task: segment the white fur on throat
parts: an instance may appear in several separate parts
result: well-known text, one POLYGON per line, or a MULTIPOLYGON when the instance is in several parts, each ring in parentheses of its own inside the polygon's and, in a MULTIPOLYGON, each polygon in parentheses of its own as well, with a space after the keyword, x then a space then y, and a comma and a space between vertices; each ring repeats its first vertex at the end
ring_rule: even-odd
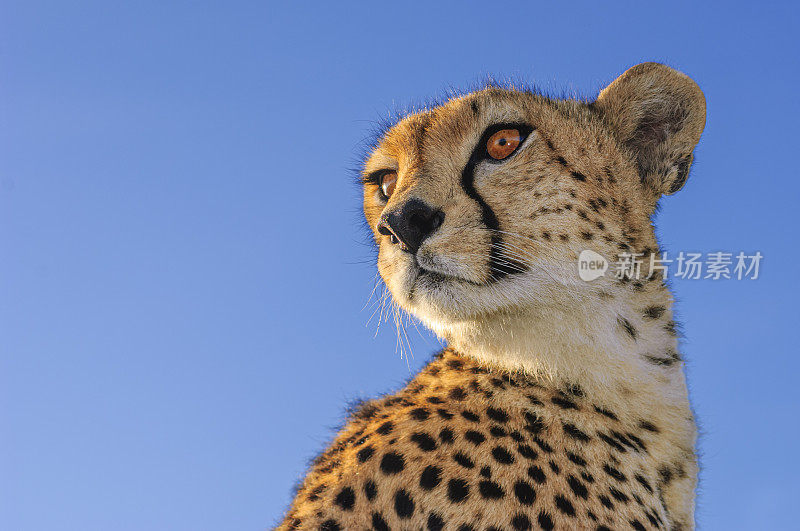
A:
POLYGON ((677 352, 677 339, 663 326, 671 317, 669 292, 663 287, 655 294, 638 293, 625 286, 620 286, 609 301, 588 295, 582 304, 553 304, 494 314, 460 322, 440 322, 424 319, 427 325, 457 351, 497 368, 510 371, 523 371, 558 389, 577 384, 598 405, 637 415, 641 418, 656 418, 671 429, 676 430, 693 440, 694 432, 688 400, 682 361, 669 367, 654 365, 645 356, 662 356, 667 352, 677 352), (660 320, 647 320, 640 311, 655 299, 660 300, 667 309, 660 320), (620 318, 626 319, 637 330, 635 339, 621 327, 620 318))

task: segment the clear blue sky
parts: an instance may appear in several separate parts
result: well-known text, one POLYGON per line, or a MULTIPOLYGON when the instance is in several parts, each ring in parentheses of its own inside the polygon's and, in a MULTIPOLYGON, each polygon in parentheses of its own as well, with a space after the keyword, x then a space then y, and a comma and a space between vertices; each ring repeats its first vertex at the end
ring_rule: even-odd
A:
POLYGON ((19 530, 257 530, 274 525, 290 501, 290 488, 339 422, 347 400, 395 389, 438 348, 430 335, 413 333, 410 367, 397 355, 391 323, 376 334, 365 306, 375 274, 360 225, 359 194, 350 174, 372 122, 393 109, 434 97, 450 86, 467 87, 491 73, 591 95, 635 62, 658 60, 683 70, 699 82, 708 99, 708 121, 692 176, 684 190, 663 202, 658 231, 669 250, 763 252, 759 281, 676 281, 692 395, 702 430, 702 474, 697 517, 703 529, 796 529, 798 476, 798 251, 798 8, 796 3, 669 2, 667 8, 636 1, 610 8, 599 2, 530 7, 527 2, 319 3, 301 8, 288 2, 68 2, 4 1, 0 3, 0 528, 19 530))

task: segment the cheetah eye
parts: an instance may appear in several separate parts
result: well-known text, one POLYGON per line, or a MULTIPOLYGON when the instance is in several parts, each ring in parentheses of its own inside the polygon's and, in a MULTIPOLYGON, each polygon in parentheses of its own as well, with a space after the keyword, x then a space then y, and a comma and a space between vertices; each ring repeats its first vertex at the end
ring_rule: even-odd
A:
POLYGON ((486 149, 489 156, 496 160, 502 160, 510 156, 519 146, 523 140, 523 134, 519 129, 513 128, 499 130, 495 133, 487 140, 486 149))
POLYGON ((394 192, 397 180, 397 172, 387 172, 382 175, 379 180, 380 188, 384 199, 388 199, 394 192))

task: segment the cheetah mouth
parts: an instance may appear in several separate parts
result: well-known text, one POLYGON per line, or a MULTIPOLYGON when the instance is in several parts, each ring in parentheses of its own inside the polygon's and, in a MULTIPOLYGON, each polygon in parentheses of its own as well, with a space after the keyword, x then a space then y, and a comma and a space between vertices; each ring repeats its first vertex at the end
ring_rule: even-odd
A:
POLYGON ((407 294, 409 300, 418 301, 425 300, 432 296, 445 292, 449 293, 454 288, 466 284, 466 281, 460 278, 445 274, 418 266, 415 272, 407 294))
POLYGON ((467 285, 474 286, 483 286, 486 284, 469 277, 469 273, 461 270, 458 261, 452 262, 453 258, 443 260, 444 257, 427 254, 423 256, 415 254, 409 264, 413 275, 413 282, 414 286, 423 285, 419 287, 431 289, 441 288, 447 286, 467 285))
POLYGON ((431 270, 422 267, 418 267, 418 278, 425 278, 430 280, 434 282, 444 282, 452 280, 464 280, 460 278, 431 270))
POLYGON ((417 262, 417 277, 415 282, 423 278, 425 282, 429 282, 435 284, 442 284, 450 282, 461 283, 477 286, 483 286, 484 284, 456 275, 433 270, 420 265, 417 262))

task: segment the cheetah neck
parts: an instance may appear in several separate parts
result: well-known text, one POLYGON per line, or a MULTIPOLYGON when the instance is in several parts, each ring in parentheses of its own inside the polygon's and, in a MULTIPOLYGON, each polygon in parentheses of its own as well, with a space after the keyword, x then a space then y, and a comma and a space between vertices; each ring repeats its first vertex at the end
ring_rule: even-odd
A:
POLYGON ((448 326, 438 331, 455 350, 496 368, 511 371, 523 371, 558 389, 577 385, 598 404, 627 411, 640 417, 655 418, 692 438, 694 433, 685 380, 672 318, 671 295, 666 287, 659 286, 637 291, 626 285, 619 285, 604 291, 604 296, 588 297, 578 303, 557 303, 528 309, 522 312, 495 315, 478 321, 448 326))
POLYGON ((444 326, 436 330, 459 353, 471 357, 496 370, 527 373, 544 385, 560 391, 576 389, 596 406, 615 412, 619 421, 629 427, 642 426, 643 420, 659 427, 658 439, 648 446, 648 459, 655 463, 664 479, 662 494, 679 529, 692 528, 697 471, 695 451, 696 429, 690 405, 672 317, 672 296, 663 284, 642 286, 622 284, 607 286, 582 300, 529 308, 525 311, 492 316, 475 322, 444 326), (669 483, 665 472, 675 471, 679 478, 669 483))

